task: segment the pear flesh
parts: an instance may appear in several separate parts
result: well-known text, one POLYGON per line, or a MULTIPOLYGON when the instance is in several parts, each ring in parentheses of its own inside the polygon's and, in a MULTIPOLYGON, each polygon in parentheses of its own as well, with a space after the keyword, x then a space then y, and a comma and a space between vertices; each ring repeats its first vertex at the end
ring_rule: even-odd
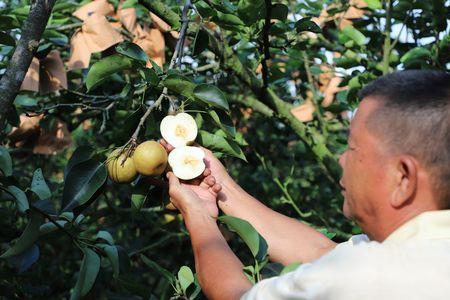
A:
POLYGON ((193 142, 197 136, 198 130, 197 125, 193 117, 186 113, 179 113, 174 116, 170 115, 166 116, 161 122, 160 127, 160 131, 163 138, 171 145, 176 148, 181 146, 185 146, 193 142))
POLYGON ((172 169, 174 174, 180 179, 184 180, 188 180, 193 179, 201 175, 204 171, 206 167, 203 160, 205 156, 204 152, 201 148, 197 147, 189 146, 182 146, 174 149, 170 152, 168 158, 168 162, 172 169))

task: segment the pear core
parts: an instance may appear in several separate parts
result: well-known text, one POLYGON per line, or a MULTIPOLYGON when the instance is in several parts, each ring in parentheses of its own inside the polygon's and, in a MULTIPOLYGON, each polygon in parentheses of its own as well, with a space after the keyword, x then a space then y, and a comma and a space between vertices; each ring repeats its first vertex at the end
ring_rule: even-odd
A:
POLYGON ((179 179, 188 180, 195 178, 202 174, 206 167, 203 160, 205 155, 204 151, 200 147, 186 146, 182 146, 176 148, 170 152, 168 159, 169 164, 172 168, 173 172, 179 179))
POLYGON ((174 116, 170 115, 166 116, 161 122, 160 127, 160 131, 163 138, 171 145, 176 148, 182 146, 188 145, 194 141, 197 135, 198 131, 197 125, 193 117, 186 113, 179 113, 174 116))

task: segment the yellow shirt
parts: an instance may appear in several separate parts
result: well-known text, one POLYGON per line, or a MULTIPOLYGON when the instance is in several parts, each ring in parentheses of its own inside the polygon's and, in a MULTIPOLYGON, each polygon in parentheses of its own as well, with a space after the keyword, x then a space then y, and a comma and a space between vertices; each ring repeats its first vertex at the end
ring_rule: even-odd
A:
POLYGON ((367 300, 402 299, 409 300, 428 299, 450 299, 450 210, 424 212, 395 230, 383 243, 371 241, 364 235, 353 236, 348 242, 340 244, 336 248, 312 263, 304 264, 294 271, 285 275, 262 280, 243 296, 240 300, 296 300, 305 299, 323 300, 327 299, 340 300, 367 300))

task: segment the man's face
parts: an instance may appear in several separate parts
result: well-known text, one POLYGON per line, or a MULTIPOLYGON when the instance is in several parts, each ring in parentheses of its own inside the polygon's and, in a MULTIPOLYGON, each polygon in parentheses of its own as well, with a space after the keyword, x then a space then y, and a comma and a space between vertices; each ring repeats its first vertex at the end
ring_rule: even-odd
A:
POLYGON ((343 169, 343 173, 341 181, 343 188, 344 203, 343 208, 344 215, 348 218, 355 220, 363 229, 369 224, 373 224, 372 220, 376 220, 377 213, 389 195, 389 179, 385 176, 389 176, 385 166, 388 160, 387 151, 378 138, 367 129, 366 122, 371 113, 377 109, 380 103, 369 98, 362 101, 351 123, 347 150, 340 156, 339 163, 343 169))

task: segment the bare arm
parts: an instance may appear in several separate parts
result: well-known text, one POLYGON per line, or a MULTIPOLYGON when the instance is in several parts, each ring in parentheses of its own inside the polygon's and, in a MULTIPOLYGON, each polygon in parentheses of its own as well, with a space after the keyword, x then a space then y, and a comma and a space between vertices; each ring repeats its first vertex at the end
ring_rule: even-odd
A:
POLYGON ((190 214, 184 214, 185 223, 190 234, 194 255, 197 273, 202 290, 209 299, 224 299, 237 300, 248 290, 253 286, 245 276, 243 270, 243 265, 229 247, 226 241, 219 230, 215 220, 209 216, 190 214))
POLYGON ((295 219, 283 215, 269 208, 247 193, 227 175, 221 183, 222 187, 222 191, 219 195, 219 206, 225 214, 244 219, 251 223, 255 228, 266 240, 269 246, 269 256, 272 261, 281 263, 285 265, 295 262, 309 262, 321 256, 334 248, 336 244, 318 231, 295 219))
POLYGON ((218 210, 216 203, 217 194, 221 188, 208 176, 203 179, 198 186, 191 184, 181 184, 177 178, 171 173, 169 173, 169 193, 172 202, 181 212, 190 235, 195 261, 196 269, 200 284, 205 295, 210 299, 224 299, 237 300, 247 291, 253 286, 244 274, 242 264, 229 247, 226 241, 218 228, 216 221, 218 210))
MULTIPOLYGON (((225 214, 244 219, 251 223, 256 229, 266 240, 269 246, 269 256, 272 261, 281 263, 286 265, 295 262, 309 262, 318 258, 332 249, 337 245, 325 236, 307 225, 295 219, 280 214, 269 208, 243 190, 229 175, 224 167, 218 159, 214 156, 210 150, 203 148, 205 152, 205 161, 216 181, 223 187, 219 197, 218 205, 225 214)), ((174 148, 162 139, 161 143, 169 152, 174 148)))

